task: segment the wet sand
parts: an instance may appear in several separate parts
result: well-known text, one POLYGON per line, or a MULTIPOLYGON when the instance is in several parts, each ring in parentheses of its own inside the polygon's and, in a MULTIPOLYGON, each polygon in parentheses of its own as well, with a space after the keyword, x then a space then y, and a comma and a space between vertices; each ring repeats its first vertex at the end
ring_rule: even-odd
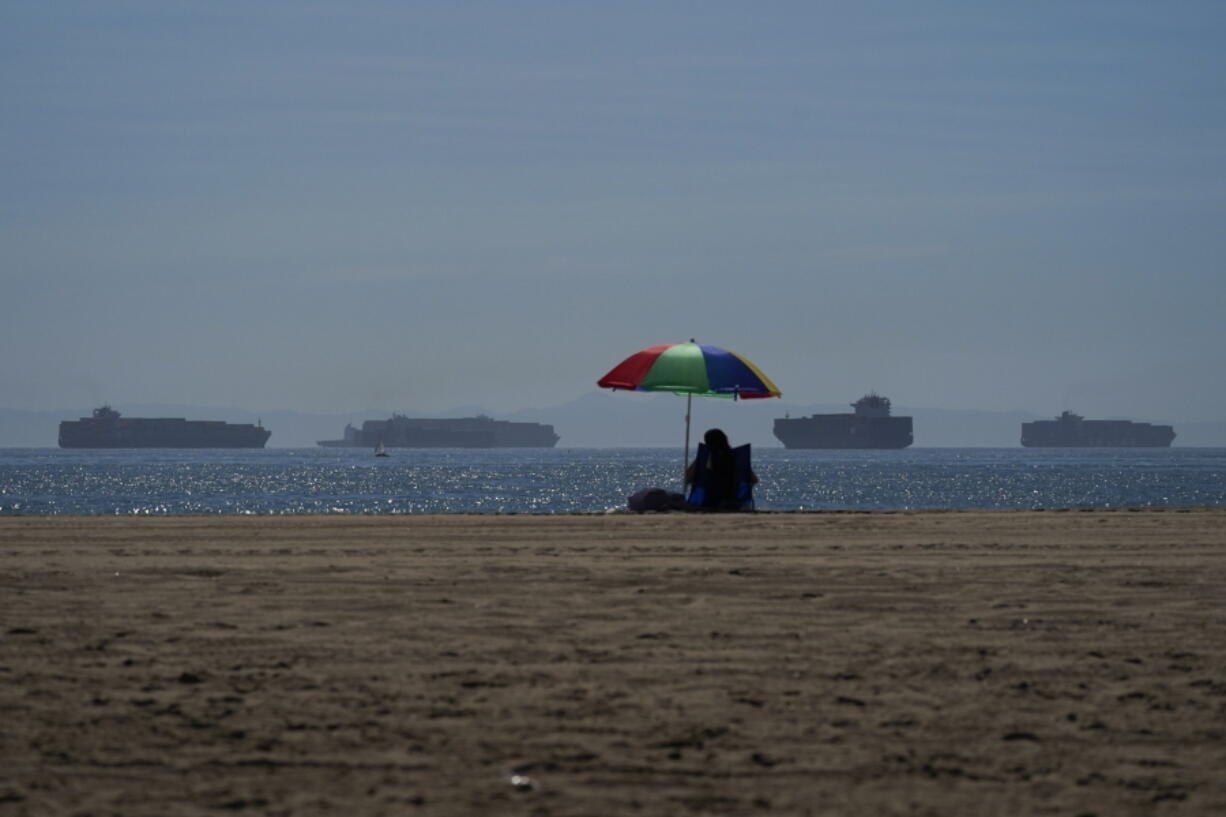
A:
POLYGON ((1150 511, 837 513, 741 515, 153 517, 0 518, 0 815, 358 814, 505 815, 1181 815, 1226 814, 1226 509, 1150 511))

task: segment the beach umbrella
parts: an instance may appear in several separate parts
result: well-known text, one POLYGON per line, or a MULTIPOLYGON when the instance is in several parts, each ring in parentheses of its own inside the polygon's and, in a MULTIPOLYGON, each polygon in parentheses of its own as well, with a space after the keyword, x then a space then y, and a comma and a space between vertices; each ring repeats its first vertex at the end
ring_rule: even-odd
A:
POLYGON ((642 391, 664 391, 686 396, 686 424, 683 468, 688 465, 688 455, 691 419, 691 404, 693 395, 739 399, 781 397, 781 390, 751 362, 737 353, 714 346, 696 343, 692 338, 688 343, 673 343, 647 347, 629 356, 596 382, 602 388, 642 391))

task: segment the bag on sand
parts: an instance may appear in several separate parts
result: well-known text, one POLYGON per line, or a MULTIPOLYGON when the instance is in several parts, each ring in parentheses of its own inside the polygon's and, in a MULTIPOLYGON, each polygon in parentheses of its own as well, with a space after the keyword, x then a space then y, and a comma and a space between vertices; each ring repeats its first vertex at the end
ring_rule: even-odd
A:
POLYGON ((685 506, 685 499, 682 494, 668 491, 660 488, 650 488, 639 491, 627 498, 629 510, 639 513, 650 511, 684 510, 685 506))

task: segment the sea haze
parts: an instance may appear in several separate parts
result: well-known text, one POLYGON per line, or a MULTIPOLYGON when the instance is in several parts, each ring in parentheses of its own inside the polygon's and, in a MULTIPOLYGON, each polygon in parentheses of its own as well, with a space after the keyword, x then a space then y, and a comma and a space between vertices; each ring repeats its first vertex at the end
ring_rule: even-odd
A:
MULTIPOLYGON (((46 449, 0 449, 0 514, 156 514, 409 513, 436 512, 523 513, 602 512, 625 507, 626 496, 647 486, 679 490, 683 456, 680 446, 672 449, 392 449, 388 458, 376 458, 366 449, 154 450, 93 451, 46 449)), ((1174 449, 1004 449, 970 448, 890 451, 826 451, 754 450, 754 466, 762 481, 756 493, 760 510, 977 508, 988 509, 1226 505, 1226 448, 1174 449)))
MULTIPOLYGON (((281 409, 258 411, 215 406, 115 404, 125 417, 179 417, 249 423, 259 421, 272 432, 268 448, 313 447, 319 440, 340 438, 347 422, 359 427, 364 420, 387 419, 394 411, 409 416, 471 416, 482 412, 497 419, 552 424, 560 437, 559 448, 680 446, 684 438, 685 399, 672 395, 593 391, 572 401, 532 409, 501 411, 495 406, 462 406, 441 412, 418 412, 408 405, 340 413, 318 413, 281 409)), ((912 407, 896 402, 893 414, 914 417, 915 447, 1012 447, 1020 445, 1021 422, 1054 417, 1059 407, 1044 415, 1031 412, 912 407)), ((757 448, 781 446, 772 433, 774 418, 851 411, 849 401, 861 395, 851 395, 846 403, 803 404, 779 400, 737 401, 701 398, 693 401, 693 432, 696 436, 709 427, 723 427, 734 441, 751 443, 757 448)), ((93 406, 51 411, 0 409, 0 448, 56 447, 59 421, 89 416, 93 406)), ((1133 416, 1128 419, 1174 425, 1177 436, 1173 446, 1226 447, 1226 422, 1194 422, 1168 417, 1133 416)))

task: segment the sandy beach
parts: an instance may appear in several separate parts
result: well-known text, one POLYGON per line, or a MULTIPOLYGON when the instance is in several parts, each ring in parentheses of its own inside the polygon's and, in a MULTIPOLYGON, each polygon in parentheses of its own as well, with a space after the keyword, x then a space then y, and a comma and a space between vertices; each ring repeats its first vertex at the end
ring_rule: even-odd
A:
POLYGON ((1104 511, 582 515, 566 516, 0 517, 0 815, 407 815, 1226 815, 1226 508, 1104 511))

